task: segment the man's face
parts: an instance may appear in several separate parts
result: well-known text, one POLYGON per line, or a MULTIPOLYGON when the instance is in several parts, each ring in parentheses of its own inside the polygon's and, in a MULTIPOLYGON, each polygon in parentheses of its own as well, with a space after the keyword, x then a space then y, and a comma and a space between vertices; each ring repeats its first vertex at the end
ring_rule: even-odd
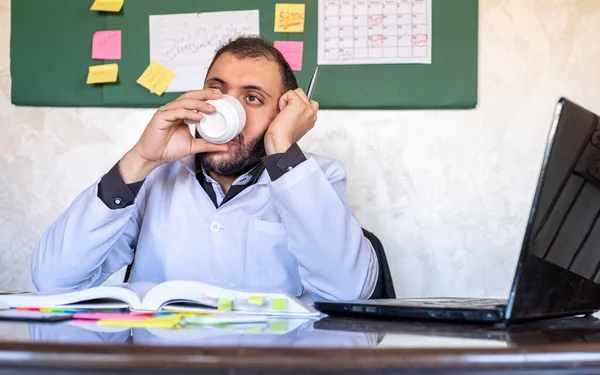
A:
POLYGON ((226 144, 230 147, 227 152, 219 152, 207 153, 199 155, 199 159, 206 171, 226 176, 237 176, 246 172, 260 161, 265 154, 264 143, 264 135, 269 125, 279 111, 278 102, 283 92, 281 74, 277 63, 263 59, 239 59, 229 53, 224 53, 217 59, 208 73, 205 82, 204 88, 215 88, 238 99, 245 109, 246 115, 246 124, 241 134, 226 144))

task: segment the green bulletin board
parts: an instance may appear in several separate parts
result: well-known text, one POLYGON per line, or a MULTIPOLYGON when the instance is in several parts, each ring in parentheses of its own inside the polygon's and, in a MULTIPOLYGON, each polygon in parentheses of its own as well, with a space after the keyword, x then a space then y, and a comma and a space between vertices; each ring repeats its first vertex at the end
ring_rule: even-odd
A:
MULTIPOLYGON (((126 0, 120 13, 106 13, 90 11, 92 0, 11 0, 11 54, 12 104, 26 106, 157 107, 178 97, 182 93, 165 93, 161 97, 153 94, 135 82, 149 64, 149 15, 259 9, 261 35, 270 40, 293 40, 304 41, 303 71, 296 73, 300 86, 305 89, 317 64, 318 0, 306 0, 305 29, 304 33, 274 33, 274 11, 277 0, 126 0), (118 61, 98 61, 91 58, 92 35, 99 30, 122 30, 122 59, 118 61), (88 66, 115 62, 119 64, 118 83, 99 85, 86 85, 88 66)), ((474 108, 477 102, 478 34, 478 0, 433 0, 433 33, 432 64, 340 65, 321 65, 314 98, 323 109, 393 109, 474 108)))

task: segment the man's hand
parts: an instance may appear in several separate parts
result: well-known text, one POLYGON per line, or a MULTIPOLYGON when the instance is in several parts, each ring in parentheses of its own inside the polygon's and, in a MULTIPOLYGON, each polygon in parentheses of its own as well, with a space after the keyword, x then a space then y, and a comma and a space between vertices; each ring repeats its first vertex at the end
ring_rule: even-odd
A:
POLYGON ((316 121, 319 104, 315 101, 310 101, 302 89, 298 88, 299 89, 287 91, 279 100, 279 106, 280 112, 275 118, 269 126, 265 135, 265 147, 267 155, 271 155, 277 153, 284 153, 294 143, 299 141, 307 132, 313 128, 316 121))
POLYGON ((189 126, 185 124, 184 120, 199 121, 202 117, 202 113, 213 113, 216 109, 204 101, 218 99, 222 94, 220 90, 208 89, 187 92, 174 101, 159 108, 135 145, 119 162, 119 167, 122 177, 127 184, 140 181, 146 178, 149 173, 157 167, 165 163, 179 160, 189 155, 198 153, 220 151, 227 151, 227 145, 214 145, 203 139, 196 139, 190 132, 189 126))

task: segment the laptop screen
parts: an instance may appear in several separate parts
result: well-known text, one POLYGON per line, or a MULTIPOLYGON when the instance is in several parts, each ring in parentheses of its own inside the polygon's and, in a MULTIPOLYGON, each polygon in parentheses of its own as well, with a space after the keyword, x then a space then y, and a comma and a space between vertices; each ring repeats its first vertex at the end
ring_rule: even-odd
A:
POLYGON ((521 319, 548 316, 568 315, 599 310, 600 306, 600 124, 595 114, 563 98, 559 103, 552 128, 532 208, 507 312, 509 319, 521 319))

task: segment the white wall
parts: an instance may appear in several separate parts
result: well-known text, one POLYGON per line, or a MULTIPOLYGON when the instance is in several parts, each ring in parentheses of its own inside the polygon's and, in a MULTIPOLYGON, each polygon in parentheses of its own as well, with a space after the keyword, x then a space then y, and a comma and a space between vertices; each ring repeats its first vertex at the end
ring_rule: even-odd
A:
MULTIPOLYGON (((306 150, 341 159, 347 167, 349 198, 362 225, 378 234, 387 249, 398 294, 404 296, 456 295, 477 296, 503 296, 508 293, 533 192, 554 104, 562 94, 600 114, 600 0, 480 0, 480 91, 478 109, 462 111, 322 111, 315 130, 300 143, 306 150)), ((10 0, 0 0, 0 170, 0 289, 30 288, 29 265, 32 250, 41 233, 66 207, 77 193, 95 181, 134 143, 153 113, 148 109, 74 109, 13 107, 10 103, 9 42, 10 20, 10 0)))

